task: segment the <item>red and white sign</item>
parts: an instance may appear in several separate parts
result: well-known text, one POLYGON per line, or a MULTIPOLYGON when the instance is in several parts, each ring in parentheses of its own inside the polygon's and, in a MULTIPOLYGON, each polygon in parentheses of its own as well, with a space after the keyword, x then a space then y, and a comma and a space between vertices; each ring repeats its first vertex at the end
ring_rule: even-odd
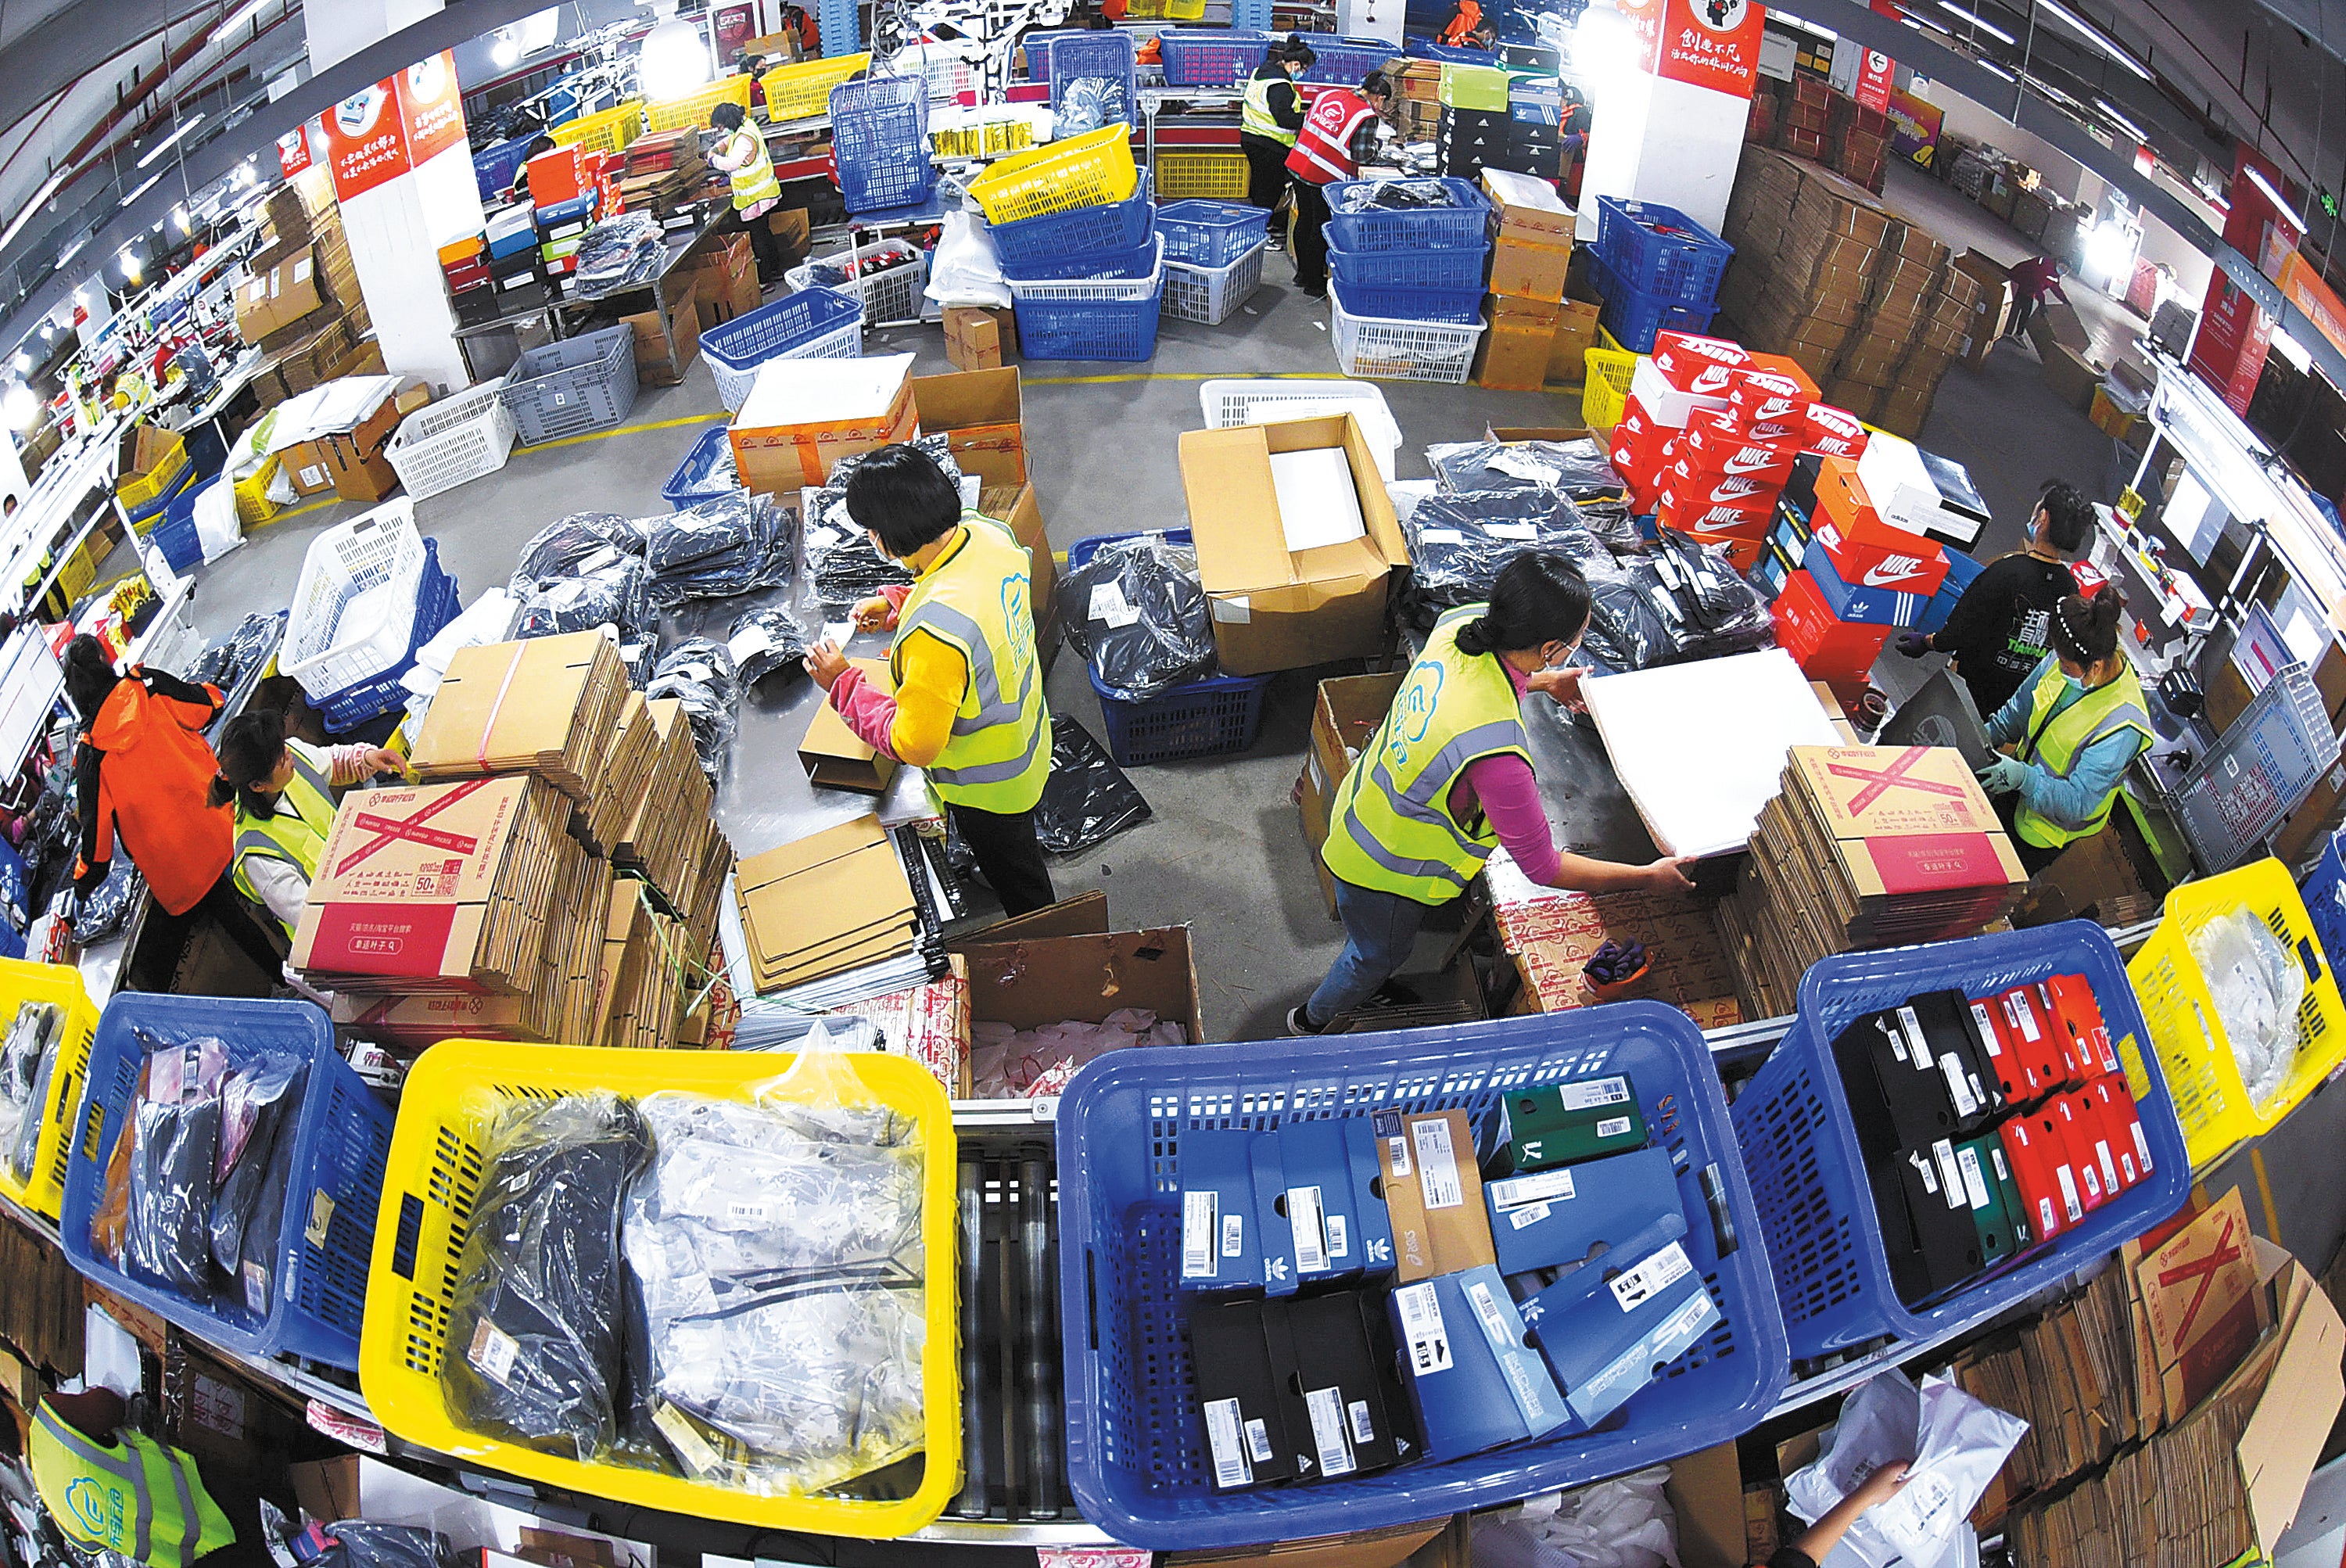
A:
POLYGON ((718 54, 719 60, 730 62, 748 41, 758 34, 754 5, 747 3, 716 6, 713 14, 718 54))
MULTIPOLYGON (((2211 275, 2190 357, 2190 368, 2220 394, 2236 412, 2245 416, 2268 353, 2273 321, 2218 268, 2211 275)), ((2274 188, 2286 190, 2280 171, 2243 145, 2236 150, 2235 171, 2227 189, 2230 205, 2222 238, 2242 254, 2266 261, 2268 231, 2286 225, 2276 207, 2245 171, 2253 164, 2274 188)))
POLYGON ((1887 112, 1894 80, 1894 60, 1883 52, 1868 49, 1862 54, 1851 91, 1852 97, 1861 106, 1887 112))
POLYGON ((1764 23, 1764 7, 1746 0, 1667 0, 1656 75, 1748 100, 1752 95, 1764 23))
POLYGON ((444 52, 339 102, 321 116, 324 147, 339 201, 347 201, 386 184, 444 150, 465 141, 465 130, 452 54, 444 52))
POLYGON ((439 153, 465 141, 465 125, 452 52, 444 52, 411 66, 394 79, 411 165, 420 165, 439 153))
POLYGON ((307 132, 310 126, 306 123, 286 133, 278 139, 277 149, 281 173, 285 178, 290 178, 308 168, 312 161, 307 132))

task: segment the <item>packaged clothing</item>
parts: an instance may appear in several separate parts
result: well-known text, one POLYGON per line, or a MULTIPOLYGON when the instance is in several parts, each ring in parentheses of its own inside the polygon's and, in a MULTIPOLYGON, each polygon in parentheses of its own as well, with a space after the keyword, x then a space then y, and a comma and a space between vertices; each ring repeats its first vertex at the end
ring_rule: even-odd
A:
POLYGON ((1670 635, 1670 662, 1684 662, 1773 646, 1773 619, 1764 601, 1748 581, 1732 567, 1723 552, 1708 547, 1675 530, 1664 530, 1653 551, 1631 568, 1631 575, 1650 596, 1670 635))
POLYGON ((1036 839, 1047 852, 1064 854, 1092 847, 1150 817, 1152 811, 1145 799, 1096 740, 1073 717, 1054 713, 1052 769, 1034 814, 1036 839))
POLYGON ((810 645, 807 631, 797 616, 785 607, 770 606, 743 613, 729 626, 726 647, 734 660, 737 677, 741 687, 752 687, 769 674, 803 669, 802 662, 810 645))
POLYGON ((643 691, 648 699, 679 698, 691 729, 700 765, 712 780, 719 777, 737 727, 740 686, 730 653, 725 646, 704 637, 686 638, 661 655, 643 691))
POLYGON ((86 946, 121 932, 145 894, 147 884, 128 853, 117 853, 109 861, 107 874, 97 888, 81 899, 74 927, 75 941, 86 946))
POLYGON ((1121 1009, 1096 1023, 1077 1020, 1018 1030, 1005 1023, 980 1020, 972 1026, 974 1094, 979 1098, 1017 1098, 1059 1091, 1076 1069, 1105 1052, 1133 1045, 1177 1045, 1189 1044, 1184 1024, 1172 1020, 1161 1021, 1148 1009, 1121 1009))
POLYGON ((862 252, 840 253, 810 260, 806 265, 809 285, 842 289, 858 278, 866 280, 916 264, 921 253, 903 240, 881 240, 876 247, 864 247, 862 252))
POLYGON ((1439 178, 1390 180, 1352 184, 1342 194, 1338 212, 1353 212, 1377 210, 1399 211, 1456 208, 1459 204, 1454 193, 1439 178))
POLYGON ((617 1435, 616 1393, 622 1377, 623 1296, 618 1224, 628 1183, 650 1156, 650 1134, 634 1105, 607 1091, 511 1103, 496 1118, 484 1145, 487 1169, 456 1270, 442 1379, 453 1418, 472 1431, 545 1451, 590 1461, 611 1448, 617 1435))
POLYGON ((1895 1369, 1877 1374, 1850 1395, 1819 1459, 1786 1480, 1787 1501, 1792 1513, 1811 1524, 1884 1463, 1906 1461, 1908 1477, 1894 1493, 1860 1516, 1844 1534, 1832 1560, 1855 1562, 1873 1568, 1950 1568, 1970 1559, 1964 1541, 1969 1515, 2027 1429, 2027 1421, 1973 1399, 1944 1375, 1927 1376, 1919 1390, 1895 1369))
POLYGON ((1087 661, 1101 684, 1127 697, 1144 700, 1219 672, 1208 599, 1201 585, 1195 549, 1152 532, 1102 544, 1086 562, 1068 570, 1058 589, 1067 646, 1087 661))
POLYGON ((1412 567, 1406 592, 1414 622, 1427 629, 1447 609, 1487 600, 1501 569, 1518 555, 1535 550, 1566 557, 1591 582, 1626 579, 1625 570, 1608 547, 1586 526, 1574 503, 1559 494, 1535 485, 1506 490, 1436 494, 1419 502, 1405 526, 1412 567))
POLYGON ((604 220, 586 232, 576 253, 575 290, 578 298, 592 299, 641 285, 656 275, 667 253, 661 221, 654 215, 632 210, 604 220))
POLYGON ((1582 652, 1602 668, 1617 673, 1645 668, 1667 661, 1671 640, 1668 627, 1648 594, 1634 581, 1591 582, 1592 613, 1582 640, 1582 652))
POLYGON ((523 545, 517 556, 515 576, 531 578, 558 577, 576 574, 584 565, 607 549, 639 556, 645 553, 646 537, 641 526, 614 513, 580 513, 563 517, 542 529, 523 545))
POLYGON ((287 610, 250 614, 225 636, 201 652, 186 677, 190 683, 215 685, 227 693, 257 665, 264 663, 280 641, 289 614, 287 610))
POLYGON ((353 1520, 321 1525, 320 1532, 330 1543, 324 1551, 310 1560, 307 1568, 455 1568, 457 1558, 449 1538, 435 1531, 417 1526, 371 1522, 353 1520))
POLYGON ((9 1150, 10 1169, 19 1184, 29 1179, 63 1021, 62 1010, 53 1004, 28 1001, 20 1006, 0 1047, 0 1146, 9 1150))
POLYGON ((1462 493, 1502 491, 1530 488, 1554 491, 1577 502, 1622 497, 1626 486, 1609 461, 1605 446, 1590 436, 1566 441, 1474 442, 1438 444, 1426 449, 1427 459, 1444 490, 1462 493))
POLYGON ((624 640, 643 636, 653 629, 657 616, 648 568, 642 557, 607 544, 566 570, 537 577, 516 573, 508 590, 518 606, 514 627, 515 640, 591 630, 607 624, 614 626, 624 640))
POLYGON ((2299 1013, 2306 987, 2303 968, 2255 914, 2237 910, 2215 917, 2190 933, 2187 942, 2201 971, 2246 1090, 2255 1104, 2264 1105, 2289 1083, 2300 1045, 2299 1013))
POLYGON ((293 1121, 288 1111, 300 1104, 307 1064, 289 1062, 235 1075, 223 1090, 221 1128, 214 1165, 216 1193, 208 1224, 214 1266, 238 1283, 239 1289, 265 1301, 269 1272, 276 1255, 273 1236, 259 1278, 245 1276, 246 1237, 272 1166, 292 1156, 288 1134, 293 1121))
MULTIPOLYGON (((846 484, 866 454, 859 453, 839 460, 822 487, 805 492, 798 552, 798 582, 826 620, 844 619, 856 603, 877 596, 882 586, 912 584, 913 575, 897 561, 882 556, 873 545, 869 532, 854 522, 846 506, 846 484)), ((922 435, 911 444, 933 459, 950 482, 968 492, 945 434, 922 435)))
POLYGON ((688 598, 728 597, 788 581, 790 570, 790 545, 785 535, 782 510, 772 497, 736 488, 683 508, 644 520, 646 555, 654 601, 671 607, 688 598))
POLYGON ((1070 78, 1060 90, 1058 106, 1055 112, 1054 135, 1062 139, 1120 121, 1129 124, 1133 117, 1127 81, 1121 76, 1082 76, 1070 78))
POLYGON ((185 1044, 160 1041, 150 1045, 150 1079, 134 1104, 124 1133, 134 1140, 128 1169, 127 1220, 121 1265, 126 1273, 200 1302, 211 1299, 209 1222, 214 1189, 212 1172, 221 1119, 221 1080, 227 1074, 228 1048, 223 1041, 209 1037, 185 1044))

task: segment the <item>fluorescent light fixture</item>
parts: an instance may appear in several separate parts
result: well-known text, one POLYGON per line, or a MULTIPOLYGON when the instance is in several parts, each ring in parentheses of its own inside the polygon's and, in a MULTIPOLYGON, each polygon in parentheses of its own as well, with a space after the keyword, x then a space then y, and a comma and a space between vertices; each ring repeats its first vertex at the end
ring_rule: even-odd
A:
POLYGON ((142 264, 137 256, 127 249, 118 256, 127 281, 134 285, 140 281, 142 264))
POLYGON ((2289 220, 2301 232, 2307 231, 2309 227, 2306 219, 2298 214, 2280 190, 2268 180, 2260 169, 2252 164, 2244 165, 2244 171, 2251 183, 2270 200, 2280 215, 2289 220))
POLYGON ((2100 111, 2133 136, 2137 142, 2147 144, 2150 138, 2146 131, 2106 99, 2097 96, 2093 101, 2100 111))
POLYGON ((2017 84, 2017 77, 2008 69, 1993 60, 1982 56, 1973 61, 1978 67, 2007 82, 2017 84))
POLYGON ((48 199, 66 180, 72 172, 71 168, 61 168, 53 174, 35 194, 19 210, 16 216, 0 234, 0 249, 5 249, 40 209, 48 199))
POLYGON ((2050 15, 2084 37, 2107 56, 2146 81, 2153 80, 2151 73, 2111 37, 2091 23, 2056 0, 2034 0, 2035 6, 2050 15))
POLYGON ((87 240, 87 236, 84 235, 76 239, 66 249, 60 253, 57 263, 59 269, 65 267, 74 257, 79 253, 87 240))
POLYGON ((1950 0, 1938 0, 1941 8, 1963 19, 1966 24, 1996 38, 2007 45, 2017 45, 2016 36, 1986 21, 1975 12, 1954 4, 1950 0))
POLYGON ((15 357, 14 365, 19 375, 29 375, 35 368, 35 361, 29 352, 20 350, 15 357))
POLYGON ((26 383, 16 382, 10 386, 4 396, 0 396, 0 414, 10 427, 21 432, 31 431, 38 422, 42 410, 41 401, 26 383))
POLYGON ((273 0, 249 0, 248 4, 241 6, 212 31, 208 41, 215 41, 240 27, 265 8, 273 0))
POLYGON ((122 206, 127 209, 156 186, 162 178, 165 171, 158 171, 150 177, 123 199, 122 206))
POLYGON ((169 136, 142 154, 136 166, 144 169, 203 121, 206 117, 204 112, 199 111, 179 124, 169 136))
POLYGON ((1918 30, 1929 30, 1952 39, 1954 36, 1952 31, 1933 19, 1920 15, 1912 12, 1901 10, 1902 19, 1918 30))

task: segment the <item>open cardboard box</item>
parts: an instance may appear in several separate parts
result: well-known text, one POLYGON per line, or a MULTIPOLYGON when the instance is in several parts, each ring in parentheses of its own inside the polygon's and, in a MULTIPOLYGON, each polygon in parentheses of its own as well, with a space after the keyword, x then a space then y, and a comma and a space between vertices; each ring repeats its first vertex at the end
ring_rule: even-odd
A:
POLYGON ((1110 932, 1105 893, 1092 891, 974 932, 947 943, 967 964, 971 987, 971 1023, 995 1022, 1024 1030, 1067 1021, 1099 1023, 1121 1008, 1144 1008, 1184 1025, 1193 1044, 1206 1041, 1188 932, 1185 925, 1137 932, 1110 932))
POLYGON ((1222 665, 1231 674, 1254 675, 1380 654, 1387 643, 1385 603, 1392 573, 1408 564, 1407 548, 1373 454, 1352 414, 1183 433, 1178 450, 1189 519, 1222 665), (1338 447, 1343 449, 1358 497, 1365 531, 1360 538, 1297 552, 1288 550, 1270 463, 1272 454, 1338 447))
MULTIPOLYGON (((819 705, 797 751, 809 779, 817 786, 874 794, 884 792, 892 778, 898 763, 882 754, 852 732, 828 700, 819 705)), ((888 664, 885 660, 860 658, 848 661, 881 690, 892 695, 894 682, 888 664)))
POLYGON ((964 473, 978 474, 984 488, 1024 485, 1027 478, 1019 370, 1015 365, 912 378, 913 400, 920 428, 924 434, 945 433, 954 459, 964 473))
POLYGON ((1044 675, 1049 675, 1060 645, 1055 557, 1033 485, 1021 483, 1015 486, 988 487, 980 495, 978 512, 1007 525, 1028 554, 1030 564, 1029 606, 1036 643, 1036 652, 1044 675))

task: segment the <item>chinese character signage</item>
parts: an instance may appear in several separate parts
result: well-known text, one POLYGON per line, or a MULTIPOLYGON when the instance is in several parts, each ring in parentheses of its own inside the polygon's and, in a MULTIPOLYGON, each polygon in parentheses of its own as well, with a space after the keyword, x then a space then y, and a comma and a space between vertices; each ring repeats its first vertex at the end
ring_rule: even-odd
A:
POLYGON ((308 136, 309 124, 305 123, 286 133, 278 139, 277 148, 281 174, 288 179, 308 168, 312 161, 308 136))
MULTIPOLYGON (((2249 294, 2234 286, 2220 268, 2213 270, 2191 351, 2190 368, 2244 418, 2268 352, 2273 323, 2249 294)), ((2228 188, 2229 208, 2222 238, 2236 250, 2275 270, 2278 259, 2269 239, 2270 231, 2284 226, 2274 205, 2244 172, 2253 163, 2274 188, 2283 188, 2280 171, 2242 145, 2237 149, 2235 171, 2228 188)))
POLYGON ((411 165, 420 165, 451 147, 466 142, 465 127, 452 53, 444 52, 410 67, 395 79, 411 165))
POLYGON ((1764 32, 1764 8, 1747 0, 1621 0, 1620 10, 1638 42, 1638 65, 1658 77, 1701 87, 1743 99, 1751 97, 1764 32))
POLYGON ((1862 106, 1878 110, 1887 111, 1894 77, 1894 62, 1891 56, 1880 50, 1867 49, 1862 54, 1851 92, 1852 97, 1862 106))
POLYGON ((346 201, 390 182, 441 151, 465 141, 464 125, 452 56, 445 52, 338 102, 321 116, 325 156, 329 161, 338 200, 346 201))

